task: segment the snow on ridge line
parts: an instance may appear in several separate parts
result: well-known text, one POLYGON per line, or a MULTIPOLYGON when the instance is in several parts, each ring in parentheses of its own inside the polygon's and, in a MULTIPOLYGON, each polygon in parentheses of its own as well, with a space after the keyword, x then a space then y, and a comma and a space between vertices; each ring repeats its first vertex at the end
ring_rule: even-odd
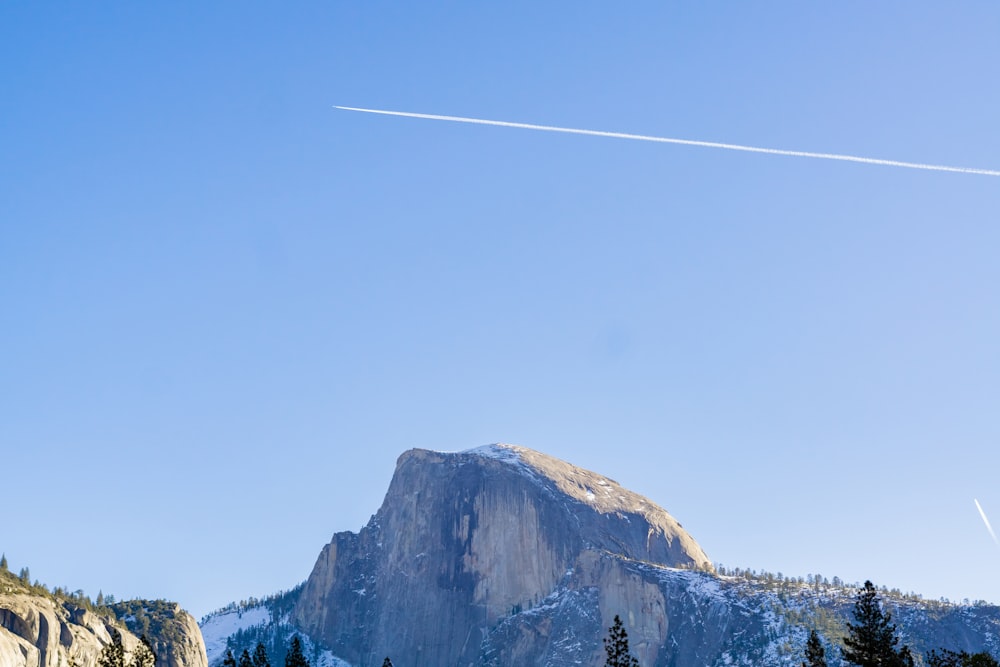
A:
POLYGON ((464 455, 471 455, 498 461, 509 465, 528 477, 538 482, 542 481, 539 476, 540 471, 525 458, 524 453, 530 454, 534 451, 518 445, 504 443, 491 444, 458 452, 455 454, 464 455))
MULTIPOLYGON (((475 456, 499 461, 510 466, 536 483, 547 486, 552 483, 558 491, 602 514, 612 514, 629 523, 629 515, 638 515, 667 536, 680 536, 682 540, 689 540, 696 549, 702 550, 685 531, 678 521, 655 502, 622 486, 614 479, 547 454, 522 446, 504 443, 495 443, 446 455, 475 456)), ((700 560, 710 564, 708 557, 702 551, 700 560)))
POLYGON ((607 506, 610 501, 614 506, 610 511, 631 511, 642 513, 648 500, 623 488, 615 481, 601 474, 581 468, 567 461, 522 446, 506 443, 495 443, 462 451, 456 454, 478 456, 509 464, 536 481, 548 480, 569 496, 595 507, 602 505, 600 511, 609 511, 607 506), (617 503, 612 496, 612 490, 630 495, 633 507, 627 507, 628 501, 624 495, 618 495, 617 503), (603 496, 599 501, 594 490, 602 491, 603 496))
POLYGON ((264 625, 271 622, 271 612, 263 606, 258 606, 240 611, 234 610, 211 616, 200 628, 204 642, 209 663, 211 664, 215 656, 221 656, 226 649, 226 640, 238 631, 252 627, 264 625))
POLYGON ((512 463, 521 463, 522 459, 518 451, 518 446, 506 443, 494 443, 466 450, 457 453, 464 454, 470 454, 512 463))

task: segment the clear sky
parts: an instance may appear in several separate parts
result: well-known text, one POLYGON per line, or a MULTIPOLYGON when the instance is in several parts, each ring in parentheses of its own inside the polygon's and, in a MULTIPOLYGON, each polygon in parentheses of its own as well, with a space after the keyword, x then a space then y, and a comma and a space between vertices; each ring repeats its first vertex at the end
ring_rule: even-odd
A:
POLYGON ((334 111, 333 105, 394 109, 993 169, 1000 169, 1000 4, 907 2, 624 3, 3 3, 0 16, 0 551, 49 585, 179 601, 198 616, 235 599, 286 589, 303 580, 334 531, 359 529, 380 504, 398 455, 412 446, 455 451, 502 440, 532 447, 608 475, 669 509, 718 563, 804 576, 814 572, 936 596, 1000 601, 999 553, 972 500, 1000 525, 1000 177, 939 173, 334 111))

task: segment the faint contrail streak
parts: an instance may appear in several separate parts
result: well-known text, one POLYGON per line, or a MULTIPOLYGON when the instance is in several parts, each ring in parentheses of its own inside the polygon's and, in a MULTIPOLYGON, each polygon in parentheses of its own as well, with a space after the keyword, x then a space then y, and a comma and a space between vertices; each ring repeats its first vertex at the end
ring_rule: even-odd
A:
POLYGON ((998 540, 997 536, 994 532, 985 513, 982 508, 977 499, 974 499, 974 502, 981 516, 988 531, 996 544, 1000 547, 1000 540, 998 540))
POLYGON ((526 129, 663 143, 714 148, 748 152, 843 161, 886 166, 992 176, 1000 176, 1000 171, 994 170, 915 163, 847 155, 778 149, 714 142, 581 129, 452 116, 360 108, 341 106, 335 106, 336 109, 386 115, 526 129))

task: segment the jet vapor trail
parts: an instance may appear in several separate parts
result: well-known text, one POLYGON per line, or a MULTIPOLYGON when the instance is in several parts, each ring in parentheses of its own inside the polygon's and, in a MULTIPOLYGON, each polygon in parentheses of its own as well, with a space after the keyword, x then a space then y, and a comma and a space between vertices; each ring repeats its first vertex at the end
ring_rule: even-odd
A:
POLYGON ((981 516, 988 531, 996 544, 1000 547, 1000 540, 998 540, 997 536, 994 532, 984 511, 976 498, 974 502, 981 516))
POLYGON ((915 163, 847 155, 778 149, 714 142, 663 137, 593 130, 570 128, 453 116, 335 106, 336 109, 385 115, 486 125, 624 139, 714 148, 767 154, 855 162, 868 164, 916 169, 994 176, 1000 176, 1000 171, 994 170, 915 163))

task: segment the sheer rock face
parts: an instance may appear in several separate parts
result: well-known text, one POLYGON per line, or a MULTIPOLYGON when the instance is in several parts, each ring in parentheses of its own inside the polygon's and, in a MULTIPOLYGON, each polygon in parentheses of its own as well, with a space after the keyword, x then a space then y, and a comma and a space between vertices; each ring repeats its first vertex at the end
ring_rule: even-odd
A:
POLYGON ((322 551, 294 610, 294 623, 352 664, 374 664, 387 655, 405 657, 405 665, 422 666, 478 665, 493 658, 500 664, 539 664, 545 646, 554 647, 553 631, 581 635, 579 655, 585 665, 603 663, 600 639, 616 614, 623 614, 635 651, 644 664, 654 665, 671 625, 662 584, 626 564, 646 563, 675 567, 710 567, 710 561, 698 545, 665 510, 607 478, 528 449, 503 444, 453 454, 414 450, 402 454, 382 507, 360 534, 338 533, 322 551), (551 614, 533 614, 542 625, 533 624, 527 611, 557 604, 566 604, 567 621, 556 622, 551 614))
MULTIPOLYGON (((21 592, 0 592, 0 667, 90 667, 96 664, 102 649, 112 641, 111 632, 115 630, 121 633, 123 646, 127 657, 138 645, 139 639, 119 622, 68 603, 60 604, 48 597, 21 592)), ((181 639, 168 642, 156 637, 150 638, 157 654, 157 667, 208 667, 200 631, 194 619, 178 608, 175 615, 173 631, 181 639)))
POLYGON ((94 665, 103 647, 111 642, 111 628, 122 631, 122 639, 126 652, 132 652, 139 640, 118 625, 83 609, 59 605, 53 600, 40 596, 23 593, 0 594, 0 667, 56 667, 60 665, 94 665))
POLYGON ((207 667, 206 651, 202 635, 196 620, 189 614, 181 608, 179 604, 175 604, 171 614, 172 638, 158 637, 154 636, 150 638, 157 657, 156 667, 207 667))

